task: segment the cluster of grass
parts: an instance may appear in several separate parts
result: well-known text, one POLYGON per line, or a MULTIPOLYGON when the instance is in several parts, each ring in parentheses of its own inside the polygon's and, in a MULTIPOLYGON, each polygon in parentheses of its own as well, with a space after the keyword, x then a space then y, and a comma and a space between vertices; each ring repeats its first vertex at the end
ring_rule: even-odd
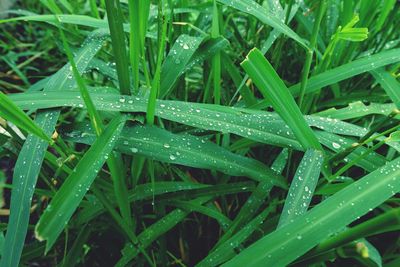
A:
POLYGON ((0 184, 1 193, 0 266, 245 266, 400 266, 399 230, 400 222, 400 137, 400 2, 395 0, 158 0, 76 0, 22 0, 8 13, 8 18, 0 20, 0 184))

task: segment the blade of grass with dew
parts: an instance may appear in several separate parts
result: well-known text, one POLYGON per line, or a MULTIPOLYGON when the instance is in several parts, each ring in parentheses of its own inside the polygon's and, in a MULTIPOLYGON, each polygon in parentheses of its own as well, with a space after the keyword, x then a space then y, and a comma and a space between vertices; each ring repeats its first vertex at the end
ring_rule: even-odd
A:
POLYGON ((204 37, 195 37, 184 34, 178 37, 168 54, 162 66, 161 72, 161 76, 160 97, 163 98, 170 94, 176 82, 179 78, 185 71, 187 65, 197 50, 202 41, 203 41, 204 37))
POLYGON ((282 22, 281 18, 277 17, 272 13, 267 10, 256 2, 251 0, 216 0, 220 3, 224 5, 229 6, 240 11, 250 15, 254 16, 258 19, 265 24, 277 29, 284 34, 296 41, 302 46, 307 49, 309 49, 304 39, 300 37, 290 28, 283 22, 282 22))
POLYGON ((193 54, 193 55, 187 64, 183 71, 184 72, 185 72, 191 69, 197 64, 198 64, 211 57, 220 51, 222 51, 228 47, 229 45, 229 41, 221 35, 220 37, 207 40, 205 40, 193 54))
POLYGON ((241 64, 249 76, 257 86, 263 95, 265 99, 272 103, 273 107, 293 131, 294 134, 303 147, 304 149, 313 148, 318 150, 322 150, 322 148, 314 134, 305 121, 303 116, 300 111, 288 89, 270 64, 259 50, 255 48, 248 54, 246 59, 241 64))
POLYGON ((397 208, 395 208, 379 215, 375 217, 350 228, 348 228, 340 233, 324 241, 305 255, 304 258, 310 257, 340 246, 363 237, 367 237, 382 233, 394 231, 399 231, 399 215, 400 210, 397 208))
POLYGON ((287 265, 316 245, 331 235, 335 233, 372 209, 378 206, 400 190, 400 184, 396 182, 400 177, 400 158, 397 158, 384 166, 367 175, 335 194, 292 222, 287 224, 253 244, 227 263, 224 266, 237 266, 241 264, 245 264, 249 266, 266 266, 264 265, 280 266, 287 265))
MULTIPOLYGON (((24 144, 18 157, 13 178, 13 184, 19 185, 24 184, 21 190, 13 190, 11 193, 11 211, 6 238, 7 243, 12 244, 4 251, 3 258, 0 263, 2 267, 17 266, 20 259, 22 250, 26 235, 29 218, 29 212, 34 189, 47 148, 47 142, 32 135, 28 135, 27 139, 24 144)), ((90 61, 101 47, 104 39, 104 35, 102 31, 96 31, 91 34, 77 54, 75 58, 79 72, 83 72, 90 61)), ((74 85, 75 81, 72 77, 71 69, 68 63, 49 79, 44 88, 45 92, 52 90, 68 89, 74 85)), ((40 125, 43 130, 49 135, 53 132, 59 116, 60 110, 42 110, 37 112, 35 120, 37 125, 40 125)))
MULTIPOLYGON (((321 88, 344 80, 363 73, 400 61, 400 49, 392 49, 384 51, 378 53, 360 58, 348 63, 329 70, 317 75, 310 77, 306 86, 305 93, 311 93, 317 91, 321 88)), ((296 84, 288 88, 294 96, 298 96, 300 92, 300 84, 296 84)))
MULTIPOLYGON (((342 137, 326 132, 318 131, 316 133, 321 143, 326 147, 337 153, 354 144, 354 140, 352 139, 341 136, 342 137)), ((379 154, 374 152, 372 152, 359 162, 358 161, 357 165, 370 172, 384 165, 386 162, 385 158, 379 154)), ((348 155, 346 160, 353 160, 359 157, 366 152, 367 148, 363 147, 359 147, 348 155)))
POLYGON ((351 103, 346 107, 340 108, 332 108, 315 113, 317 115, 342 120, 346 120, 358 118, 363 117, 369 115, 382 115, 386 116, 393 112, 396 108, 395 104, 389 103, 391 104, 370 103, 369 105, 366 105, 360 101, 355 102, 351 103))
MULTIPOLYGON (((125 177, 123 171, 124 167, 120 155, 115 154, 111 153, 107 160, 107 164, 109 168, 114 184, 114 188, 115 196, 119 205, 120 211, 123 218, 126 221, 127 225, 131 225, 131 211, 128 200, 128 194, 127 187, 125 181, 125 177)), ((83 79, 80 75, 78 70, 68 43, 66 38, 60 26, 59 28, 60 34, 62 38, 64 49, 72 69, 73 75, 75 79, 79 89, 83 100, 88 111, 90 121, 95 131, 97 136, 99 136, 103 133, 104 126, 103 122, 91 98, 85 83, 83 79)))
POLYGON ((324 158, 320 151, 312 149, 308 149, 304 155, 296 171, 296 173, 291 183, 279 221, 278 228, 280 228, 302 215, 307 211, 309 206, 320 175, 320 173, 324 158))
POLYGON ((398 109, 400 109, 400 83, 388 72, 383 68, 379 68, 372 71, 371 72, 377 82, 380 84, 387 94, 391 99, 398 109))
MULTIPOLYGON (((18 266, 23 248, 28 227, 30 212, 31 202, 38 175, 40 171, 45 152, 47 150, 48 144, 35 136, 29 134, 20 152, 14 168, 13 179, 13 189, 11 193, 10 212, 5 240, 8 245, 4 247, 0 263, 0 267, 18 266)), ((55 124, 57 123, 58 117, 51 112, 39 112, 36 117, 37 125, 49 136, 53 133, 55 124)))
MULTIPOLYGON (((297 150, 303 150, 291 130, 285 123, 276 113, 261 111, 212 105, 208 105, 179 101, 169 101, 157 100, 156 111, 156 115, 162 118, 199 128, 226 133, 233 133, 258 142, 286 147, 290 147, 297 150)), ((14 94, 9 96, 19 107, 24 109, 35 108, 44 108, 70 106, 75 107, 81 107, 82 101, 79 97, 79 93, 73 92, 66 92, 61 96, 56 93, 49 92, 44 94, 40 92, 36 93, 14 94)), ((137 97, 122 97, 116 94, 91 93, 92 98, 98 110, 110 111, 133 112, 146 112, 146 99, 137 97)), ((309 125, 323 130, 329 132, 343 135, 358 136, 365 134, 367 129, 334 119, 326 118, 312 115, 314 116, 305 116, 305 120, 309 125)))
MULTIPOLYGON (((277 175, 261 162, 235 154, 208 141, 187 134, 181 135, 175 134, 159 128, 150 126, 136 126, 138 127, 125 128, 116 146, 117 150, 123 153, 133 155, 141 155, 151 159, 174 164, 221 171, 222 172, 234 176, 247 176, 257 181, 269 181, 273 184, 285 188, 286 183, 281 176, 277 175)), ((86 127, 84 132, 76 131, 69 136, 69 140, 89 144, 93 142, 94 136, 86 127)))
POLYGON ((121 9, 119 0, 105 0, 106 6, 108 22, 111 36, 113 51, 115 60, 119 83, 119 87, 121 94, 127 95, 131 95, 130 84, 130 79, 128 67, 128 64, 125 41, 125 34, 123 28, 123 15, 121 9))
POLYGON ((123 128, 126 118, 123 116, 116 116, 107 126, 104 132, 100 135, 78 163, 73 172, 65 181, 43 213, 35 227, 35 236, 40 241, 46 240, 46 251, 48 251, 54 244, 59 235, 67 224, 69 220, 89 189, 92 183, 108 157, 112 151, 117 140, 123 128))

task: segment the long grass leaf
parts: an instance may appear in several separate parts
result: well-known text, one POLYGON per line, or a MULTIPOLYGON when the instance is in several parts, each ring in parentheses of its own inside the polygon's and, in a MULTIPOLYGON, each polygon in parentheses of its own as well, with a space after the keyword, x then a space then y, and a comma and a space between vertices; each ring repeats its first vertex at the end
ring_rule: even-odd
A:
POLYGON ((0 92, 0 115, 2 118, 11 122, 22 129, 37 136, 38 137, 48 142, 51 142, 51 140, 37 124, 26 114, 17 106, 13 102, 9 97, 2 92, 0 92))
POLYGON ((383 68, 379 68, 372 71, 371 72, 371 73, 374 77, 381 85, 387 94, 392 100, 395 105, 396 105, 399 110, 400 108, 400 83, 388 72, 383 68))
POLYGON ((278 225, 279 228, 301 216, 307 211, 317 184, 323 162, 323 156, 320 151, 309 149, 304 155, 296 171, 296 173, 291 183, 280 218, 278 225))
POLYGON ((272 105, 277 112, 286 122, 293 131, 296 137, 305 149, 312 148, 322 150, 322 149, 317 139, 312 131, 306 123, 300 110, 289 91, 283 82, 261 52, 255 48, 247 55, 246 60, 242 62, 242 66, 257 86, 263 95, 272 105))
MULTIPOLYGON (((21 150, 14 169, 13 178, 13 189, 11 193, 10 214, 5 240, 8 245, 4 247, 0 263, 0 267, 18 266, 26 236, 29 219, 31 203, 35 186, 42 164, 48 144, 35 136, 29 135, 26 140, 24 145, 21 150)), ((58 119, 58 112, 53 111, 47 112, 39 112, 36 117, 36 122, 46 134, 51 135, 54 130, 54 126, 58 119)))
POLYGON ((237 266, 243 264, 250 266, 284 266, 290 263, 329 236, 336 233, 355 220, 381 204, 397 192, 400 191, 400 185, 397 181, 400 176, 400 158, 397 158, 379 169, 373 172, 335 194, 294 221, 284 226, 263 238, 252 245, 230 261, 224 266, 237 266))
POLYGON ((300 37, 290 28, 278 17, 261 6, 255 1, 249 0, 218 0, 219 3, 229 6, 240 11, 248 14, 254 16, 262 22, 278 30, 289 37, 296 41, 301 45, 306 48, 308 47, 305 41, 300 37))
POLYGON ((46 252, 51 248, 71 217, 88 190, 111 152, 112 151, 122 129, 126 118, 123 116, 118 116, 111 121, 101 136, 97 139, 79 162, 74 171, 65 181, 62 186, 57 192, 36 225, 35 230, 35 235, 38 240, 42 241, 46 240, 46 252))
MULTIPOLYGON (((258 161, 235 154, 206 140, 189 135, 180 135, 174 134, 156 127, 146 126, 137 126, 139 127, 126 128, 116 146, 117 150, 123 153, 134 155, 141 155, 156 160, 169 163, 220 171, 233 176, 247 176, 257 181, 269 182, 280 187, 286 187, 285 181, 266 166, 258 161)), ((83 132, 83 137, 81 132, 76 132, 69 137, 74 141, 92 144, 94 135, 90 132, 83 132)))

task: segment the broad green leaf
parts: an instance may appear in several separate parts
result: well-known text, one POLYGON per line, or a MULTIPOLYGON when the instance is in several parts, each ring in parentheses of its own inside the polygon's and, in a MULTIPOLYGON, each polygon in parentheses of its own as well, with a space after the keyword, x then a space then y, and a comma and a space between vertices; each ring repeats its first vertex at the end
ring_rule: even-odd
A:
POLYGON ((109 155, 112 151, 117 140, 123 128, 124 123, 126 119, 124 116, 118 116, 111 121, 105 130, 92 145, 79 162, 75 168, 73 173, 69 175, 61 187, 51 201, 37 223, 35 229, 35 235, 38 240, 42 241, 46 240, 46 252, 52 247, 59 235, 67 224, 69 220, 80 203, 107 159, 109 155))
POLYGON ((249 76, 257 86, 263 95, 272 105, 275 110, 279 114, 292 130, 298 141, 300 142, 304 149, 312 148, 322 150, 321 146, 314 134, 306 122, 300 110, 289 91, 269 62, 265 58, 263 54, 259 50, 255 48, 248 54, 246 59, 241 64, 249 76))
POLYGON ((372 70, 371 73, 379 84, 380 84, 387 94, 391 99, 398 109, 400 109, 400 83, 388 72, 383 68, 372 70))
POLYGON ((400 191, 400 185, 397 180, 400 179, 400 158, 397 158, 379 169, 371 173, 350 185, 327 199, 294 221, 282 227, 258 241, 246 249, 241 253, 223 266, 239 266, 245 264, 248 266, 284 266, 292 262, 313 247, 331 235, 336 233, 355 220, 381 204, 393 195, 400 191))
POLYGON ((321 152, 317 150, 309 149, 304 155, 296 171, 296 173, 291 183, 280 218, 278 225, 278 228, 282 227, 302 215, 307 211, 314 193, 319 177, 324 158, 321 152))
POLYGON ((258 4, 256 1, 250 0, 218 0, 219 3, 226 5, 245 13, 254 16, 258 19, 265 24, 270 26, 278 30, 289 37, 296 41, 305 48, 308 49, 308 47, 304 39, 300 37, 289 27, 282 21, 282 19, 258 4))

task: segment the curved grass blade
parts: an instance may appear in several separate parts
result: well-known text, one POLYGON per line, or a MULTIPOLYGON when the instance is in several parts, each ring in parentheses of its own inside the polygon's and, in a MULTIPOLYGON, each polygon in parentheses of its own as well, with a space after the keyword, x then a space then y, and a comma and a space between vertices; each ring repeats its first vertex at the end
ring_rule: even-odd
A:
POLYGON ((293 131, 294 134, 303 147, 304 149, 313 148, 318 150, 322 150, 322 148, 314 134, 305 121, 303 116, 300 110, 289 91, 271 65, 265 58, 263 54, 256 48, 247 55, 246 59, 241 64, 249 76, 257 86, 265 98, 271 103, 273 107, 293 131))
MULTIPOLYGON (((180 209, 176 209, 172 211, 138 235, 138 240, 144 249, 159 237, 171 229, 185 218, 191 213, 185 210, 180 209)), ((138 255, 139 251, 138 251, 130 244, 123 249, 123 255, 122 257, 115 266, 117 267, 121 267, 125 266, 138 255)), ((208 201, 211 198, 201 198, 190 201, 190 202, 197 205, 200 205, 208 201)))
POLYGON ((388 72, 383 68, 379 68, 372 71, 371 72, 371 73, 379 84, 380 84, 387 94, 391 99, 398 109, 400 109, 400 83, 388 72))
MULTIPOLYGON (((297 141, 292 131, 280 117, 276 113, 220 106, 178 101, 168 101, 158 100, 156 107, 156 115, 162 118, 199 128, 226 133, 233 133, 238 135, 258 142, 301 150, 304 150, 297 141)), ((62 107, 68 106, 75 107, 83 107, 83 102, 79 97, 79 93, 66 92, 61 96, 54 92, 42 93, 18 94, 14 94, 9 97, 22 109, 37 108, 62 107)), ((98 110, 110 111, 133 112, 146 112, 146 99, 135 97, 123 97, 111 94, 91 93, 92 98, 95 105, 98 110)), ((327 118, 316 116, 304 116, 307 124, 325 131, 337 134, 353 136, 363 136, 368 130, 358 126, 335 119, 327 118)))
POLYGON ((252 220, 244 227, 233 236, 220 245, 205 258, 195 266, 198 267, 213 266, 217 266, 235 256, 237 252, 235 250, 256 230, 259 225, 263 223, 266 218, 270 213, 272 209, 270 206, 252 220))
POLYGON ((296 171, 296 173, 290 186, 288 194, 279 220, 278 227, 279 228, 292 221, 306 212, 309 206, 320 175, 320 173, 324 158, 320 151, 309 149, 304 155, 296 171))
MULTIPOLYGON (((4 248, 0 263, 0 267, 18 266, 24 244, 28 226, 31 203, 35 186, 48 145, 48 144, 35 136, 29 134, 19 154, 14 170, 12 183, 13 187, 11 194, 10 213, 5 240, 7 244, 4 248)), ((47 112, 39 112, 36 117, 36 121, 38 125, 46 134, 51 135, 54 130, 54 126, 57 122, 58 118, 58 112, 53 111, 47 112)))
POLYGON ((128 67, 128 59, 126 49, 125 39, 125 35, 123 29, 123 16, 119 0, 106 0, 105 2, 106 6, 108 23, 110 31, 112 43, 113 51, 114 54, 120 90, 121 94, 129 95, 131 94, 130 87, 130 79, 128 67))
POLYGON ((111 121, 105 130, 92 145, 79 162, 74 171, 66 180, 53 198, 41 217, 35 228, 35 235, 37 239, 41 241, 46 240, 46 252, 51 248, 71 217, 86 193, 111 152, 123 128, 124 123, 126 119, 124 116, 118 116, 111 121))
POLYGON ((11 122, 22 129, 48 142, 53 142, 49 136, 26 114, 16 105, 15 105, 11 99, 2 92, 0 92, 0 117, 11 122))
POLYGON ((239 266, 243 264, 250 266, 285 266, 331 235, 339 231, 358 218, 381 204, 397 192, 400 192, 400 185, 397 180, 400 179, 400 158, 397 158, 379 169, 369 174, 340 191, 318 205, 293 222, 286 225, 266 236, 249 247, 237 256, 223 266, 239 266))
POLYGON ((395 104, 389 103, 391 104, 370 103, 369 105, 366 105, 360 101, 356 101, 358 102, 351 103, 346 107, 341 108, 337 109, 338 108, 331 108, 314 114, 320 116, 321 116, 343 120, 347 120, 366 116, 374 114, 380 115, 384 115, 386 116, 393 112, 396 108, 395 104))
MULTIPOLYGON (((317 75, 310 77, 306 86, 305 93, 311 93, 317 91, 321 88, 344 80, 352 77, 390 64, 395 63, 400 61, 400 48, 396 48, 398 49, 393 49, 384 51, 357 59, 351 62, 329 70, 317 75)), ((296 84, 288 88, 294 96, 298 96, 300 93, 300 84, 296 84)))
MULTIPOLYGON (((6 242, 13 245, 8 247, 5 251, 0 267, 17 266, 20 259, 22 250, 26 235, 29 218, 29 211, 34 188, 37 180, 47 147, 47 142, 43 141, 35 136, 29 135, 23 146, 20 154, 21 160, 18 158, 17 163, 24 164, 30 168, 15 166, 19 173, 14 174, 13 183, 18 184, 19 191, 13 190, 11 200, 11 212, 6 235, 6 242), (21 191, 19 184, 25 184, 21 191)), ((104 31, 96 31, 89 35, 84 44, 75 57, 75 61, 79 72, 83 72, 90 60, 97 52, 101 48, 104 36, 104 31)), ((67 64, 50 78, 44 88, 46 93, 47 90, 58 90, 71 88, 75 84, 75 80, 73 79, 70 64, 67 64)), ((60 110, 42 110, 37 112, 35 121, 37 125, 43 126, 42 129, 49 134, 53 132, 59 116, 60 110)))
POLYGON ((197 50, 204 38, 203 36, 197 37, 187 35, 183 34, 178 37, 168 54, 162 66, 161 73, 161 78, 160 97, 163 98, 168 95, 171 91, 178 78, 183 74, 186 67, 193 55, 197 50))
MULTIPOLYGON (((267 182, 271 184, 285 188, 286 184, 282 177, 276 174, 261 162, 232 153, 227 150, 208 141, 189 135, 177 135, 156 127, 146 126, 138 126, 131 128, 126 128, 121 135, 121 137, 116 146, 117 150, 123 153, 128 154, 145 156, 151 159, 174 164, 178 164, 191 167, 215 170, 234 176, 247 176, 257 181, 267 182)), ((75 132, 70 138, 74 141, 89 144, 94 141, 94 135, 90 132, 75 132)))
POLYGON ((309 49, 304 39, 300 37, 290 28, 283 22, 281 18, 276 16, 271 12, 270 12, 256 2, 251 0, 216 0, 220 3, 231 7, 235 9, 250 15, 254 16, 262 22, 278 30, 289 37, 296 41, 302 46, 307 49, 309 49))

